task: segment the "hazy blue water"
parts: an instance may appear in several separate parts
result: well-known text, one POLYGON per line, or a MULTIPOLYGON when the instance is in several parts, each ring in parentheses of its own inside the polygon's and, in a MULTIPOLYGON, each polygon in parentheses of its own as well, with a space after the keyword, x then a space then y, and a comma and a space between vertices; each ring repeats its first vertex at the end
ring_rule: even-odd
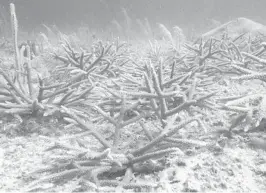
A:
POLYGON ((266 0, 12 0, 0 0, 0 5, 8 9, 8 5, 11 1, 15 3, 20 25, 29 28, 33 28, 37 26, 41 23, 63 25, 68 24, 70 25, 79 24, 81 21, 97 28, 103 28, 109 24, 112 19, 122 20, 121 6, 122 7, 126 8, 130 17, 134 19, 138 18, 142 19, 147 17, 152 24, 158 22, 170 25, 191 26, 204 27, 208 19, 214 19, 223 22, 238 17, 246 17, 262 23, 266 25, 266 0))

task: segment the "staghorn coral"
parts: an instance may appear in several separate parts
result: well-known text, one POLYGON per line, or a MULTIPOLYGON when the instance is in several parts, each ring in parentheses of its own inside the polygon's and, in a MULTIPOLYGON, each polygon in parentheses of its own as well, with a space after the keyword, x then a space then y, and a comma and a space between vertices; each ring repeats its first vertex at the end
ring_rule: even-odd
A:
MULTIPOLYGON (((264 80, 265 76, 264 72, 259 73, 265 64, 263 43, 257 40, 245 39, 244 34, 232 39, 225 36, 221 39, 213 38, 205 40, 209 33, 199 40, 199 44, 192 44, 186 41, 182 29, 175 25, 172 34, 163 24, 159 24, 166 40, 166 48, 161 46, 161 42, 151 40, 147 53, 136 53, 130 45, 117 39, 113 41, 101 41, 97 39, 88 47, 79 46, 76 39, 77 35, 67 35, 55 29, 61 41, 60 49, 51 51, 54 60, 59 60, 59 65, 53 68, 53 76, 48 78, 53 84, 48 84, 46 79, 39 76, 37 83, 33 79, 33 73, 29 56, 25 60, 25 68, 19 75, 15 82, 1 67, 0 72, 5 81, 1 84, 0 99, 0 113, 20 115, 27 114, 31 116, 40 113, 42 117, 59 113, 67 129, 81 129, 83 133, 72 135, 71 140, 75 143, 63 142, 58 139, 52 141, 54 145, 45 150, 52 164, 30 174, 38 179, 30 185, 30 190, 46 182, 68 181, 75 178, 98 190, 105 186, 115 187, 117 191, 124 189, 158 188, 158 184, 150 183, 139 183, 134 177, 133 173, 138 174, 155 172, 165 169, 165 157, 172 155, 179 157, 183 155, 182 149, 193 147, 211 150, 211 149, 222 150, 220 146, 197 139, 182 137, 182 130, 192 130, 193 134, 199 132, 206 134, 209 128, 204 127, 207 120, 213 119, 213 114, 219 111, 225 111, 230 120, 229 131, 241 125, 252 126, 265 115, 265 97, 263 92, 246 96, 220 97, 229 93, 222 93, 223 84, 227 84, 220 76, 240 75, 232 78, 236 80, 251 80, 256 78, 264 80), (121 145, 126 139, 121 137, 135 127, 141 131, 134 131, 134 140, 127 142, 131 145, 121 145), (91 149, 87 136, 92 136, 103 147, 91 149), (154 132, 151 127, 146 126, 145 121, 155 123, 159 131, 154 132), (104 127, 107 132, 103 134, 99 127, 104 127), (64 151, 65 155, 59 153, 58 149, 64 151), (112 136, 105 136, 109 132, 112 136), (169 51, 169 46, 174 49, 169 51), (48 154, 52 151, 53 156, 48 154)), ((14 51, 17 47, 17 25, 14 4, 11 11, 13 30, 14 51)), ((21 55, 25 50, 30 57, 29 45, 18 51, 21 53, 15 51, 15 64, 22 65, 21 55)), ((132 31, 132 20, 123 9, 125 19, 127 23, 127 37, 132 31)), ((145 26, 145 34, 153 34, 150 23, 146 20, 139 25, 145 26)), ((122 35, 124 29, 118 22, 114 22, 122 35)))

